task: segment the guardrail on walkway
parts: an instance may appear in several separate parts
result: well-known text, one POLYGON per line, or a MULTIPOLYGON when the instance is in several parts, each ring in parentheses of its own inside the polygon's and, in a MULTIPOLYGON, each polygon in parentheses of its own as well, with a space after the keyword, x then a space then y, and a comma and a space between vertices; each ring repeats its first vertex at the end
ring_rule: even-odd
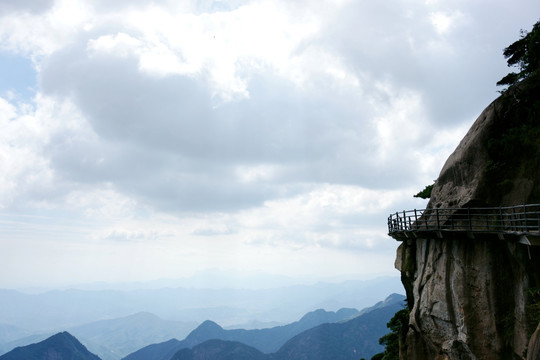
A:
POLYGON ((449 231, 482 232, 515 233, 540 235, 540 204, 530 204, 509 207, 471 208, 435 208, 397 212, 389 216, 388 221, 389 235, 398 235, 399 233, 429 231, 449 231))

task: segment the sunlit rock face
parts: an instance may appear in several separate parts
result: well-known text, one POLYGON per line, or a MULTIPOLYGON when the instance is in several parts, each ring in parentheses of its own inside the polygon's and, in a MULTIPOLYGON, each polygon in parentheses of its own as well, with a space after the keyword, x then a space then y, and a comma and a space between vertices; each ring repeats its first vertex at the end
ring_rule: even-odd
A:
MULTIPOLYGON (((514 240, 500 239, 496 236, 488 237, 461 236, 446 233, 442 238, 423 238, 419 232, 417 238, 410 238, 400 245, 397 252, 396 267, 401 273, 411 311, 408 332, 402 345, 401 359, 418 360, 465 360, 469 359, 488 360, 524 359, 532 334, 537 326, 530 310, 531 300, 530 289, 540 288, 540 247, 523 245, 514 240)), ((540 139, 511 145, 511 154, 504 154, 498 159, 501 146, 510 136, 506 136, 516 124, 510 119, 507 100, 499 98, 485 109, 445 164, 434 186, 428 208, 503 206, 540 202, 540 176, 539 167, 540 139)))

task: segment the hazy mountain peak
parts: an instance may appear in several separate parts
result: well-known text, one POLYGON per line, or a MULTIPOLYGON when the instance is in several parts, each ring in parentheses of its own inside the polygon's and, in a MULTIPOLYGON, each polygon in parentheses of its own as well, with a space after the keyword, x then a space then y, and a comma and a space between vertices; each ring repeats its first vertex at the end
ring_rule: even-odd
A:
POLYGON ((340 308, 336 313, 337 317, 344 320, 349 319, 359 314, 359 312, 357 309, 351 308, 340 308))
POLYGON ((210 320, 206 320, 198 327, 197 328, 195 331, 219 331, 223 330, 223 328, 215 322, 210 320))
POLYGON ((394 293, 390 295, 382 302, 387 304, 399 302, 404 300, 404 296, 399 294, 394 293))
POLYGON ((190 333, 186 339, 189 343, 199 343, 202 341, 210 339, 216 337, 226 331, 214 321, 206 320, 194 330, 190 333))
POLYGON ((79 342, 76 338, 67 332, 61 332, 50 337, 43 341, 38 343, 16 348, 0 357, 1 360, 55 360, 59 359, 82 360, 100 360, 99 357, 89 352, 86 347, 79 342))
POLYGON ((300 320, 300 322, 308 322, 317 321, 317 322, 328 317, 330 314, 334 314, 333 312, 329 312, 323 309, 318 309, 305 314, 300 320))
POLYGON ((323 309, 319 309, 308 313, 301 318, 300 323, 309 324, 313 324, 313 326, 324 323, 329 323, 341 321, 346 320, 355 316, 359 314, 359 311, 355 309, 343 308, 336 312, 331 311, 327 311, 323 309))

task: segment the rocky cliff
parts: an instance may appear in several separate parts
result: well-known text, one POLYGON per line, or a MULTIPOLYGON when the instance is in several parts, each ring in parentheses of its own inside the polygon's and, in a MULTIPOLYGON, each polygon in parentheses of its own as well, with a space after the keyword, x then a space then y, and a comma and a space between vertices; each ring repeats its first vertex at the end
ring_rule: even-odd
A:
MULTIPOLYGON (((493 236, 489 237, 459 236, 451 233, 431 238, 420 233, 402 242, 397 251, 396 267, 401 273, 411 311, 407 333, 402 335, 401 358, 412 360, 436 359, 465 360, 469 359, 494 360, 525 359, 539 360, 540 329, 533 334, 538 325, 538 312, 540 292, 540 247, 524 245, 514 240, 493 236)), ((540 96, 538 89, 524 96, 522 86, 516 86, 488 106, 478 118, 454 152, 445 163, 433 188, 428 208, 445 208, 490 207, 540 203, 540 96)))

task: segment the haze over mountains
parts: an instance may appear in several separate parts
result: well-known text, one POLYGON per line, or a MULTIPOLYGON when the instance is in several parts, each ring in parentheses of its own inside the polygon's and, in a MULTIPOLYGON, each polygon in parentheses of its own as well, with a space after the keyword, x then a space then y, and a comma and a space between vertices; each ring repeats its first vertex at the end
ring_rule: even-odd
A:
MULTIPOLYGON (((183 338, 199 324, 195 322, 190 323, 186 322, 164 320, 150 313, 142 312, 125 317, 107 320, 103 320, 69 328, 67 330, 103 359, 117 359, 151 343, 159 342, 176 337, 183 338)), ((55 333, 53 330, 46 332, 32 334, 19 328, 7 325, 0 325, 0 334, 6 335, 0 338, 0 355, 16 347, 38 342, 43 340, 55 333)))
MULTIPOLYGON (((360 356, 368 358, 383 349, 378 343, 378 338, 388 332, 385 324, 403 305, 404 296, 395 294, 369 308, 365 309, 360 313, 357 309, 343 309, 337 312, 330 312, 320 309, 307 314, 295 323, 267 329, 249 330, 242 329, 226 330, 214 322, 206 320, 181 341, 175 339, 165 342, 147 346, 127 356, 123 360, 167 360, 174 359, 181 360, 210 359, 261 360, 336 359, 353 360, 360 356)), ((13 360, 17 359, 34 360, 54 360, 61 359, 84 360, 95 360, 100 359, 86 349, 77 339, 67 332, 61 332, 37 343, 16 348, 1 356, 0 360, 13 360)), ((82 341, 91 351, 100 355, 101 359, 119 359, 119 351, 105 351, 97 345, 88 346, 87 341, 82 341)), ((87 326, 87 330, 92 328, 103 329, 104 323, 87 326)), ((137 317, 155 320, 150 314, 138 314, 137 317)), ((111 328, 108 333, 114 334, 118 329, 111 328)), ((100 340, 105 341, 106 335, 100 340)), ((117 321, 109 324, 121 323, 117 321)))
POLYGON ((226 341, 236 341, 255 348, 262 352, 267 353, 275 352, 287 341, 298 334, 304 331, 324 323, 331 323, 341 321, 350 320, 359 314, 359 311, 355 309, 341 309, 337 312, 330 312, 320 309, 304 315, 299 321, 286 325, 263 329, 251 329, 253 330, 239 329, 225 330, 215 322, 208 320, 204 322, 189 334, 184 340, 180 341, 173 339, 163 343, 150 345, 124 358, 126 360, 142 360, 151 358, 155 360, 168 360, 176 352, 184 348, 190 348, 211 339, 218 339, 226 341))
POLYGON ((209 340, 190 348, 184 348, 176 353, 170 360, 205 360, 209 359, 222 360, 354 360, 360 358, 370 358, 384 349, 378 343, 378 339, 388 331, 385 325, 397 310, 402 308, 403 296, 391 296, 377 306, 348 321, 335 323, 325 323, 303 332, 292 338, 276 352, 271 354, 264 354, 257 349, 237 341, 230 341, 215 339, 209 340))
POLYGON ((224 339, 240 340, 256 346, 258 344, 230 334, 247 333, 256 326, 260 334, 270 334, 280 327, 282 333, 275 343, 261 349, 267 352, 276 351, 287 340, 300 332, 324 322, 340 321, 355 315, 358 309, 366 308, 391 293, 402 292, 402 286, 398 278, 380 278, 366 281, 354 280, 337 283, 322 283, 297 285, 274 288, 249 289, 235 288, 210 289, 192 288, 169 288, 130 290, 88 290, 68 289, 29 294, 11 290, 0 290, 0 355, 16 347, 38 342, 58 332, 68 331, 104 360, 117 360, 148 345, 166 342, 172 339, 183 339, 200 324, 207 320, 212 320, 224 339))
POLYGON ((351 308, 362 309, 369 306, 392 293, 401 293, 403 288, 398 277, 389 277, 369 280, 353 280, 337 283, 322 283, 294 285, 282 287, 254 289, 234 288, 190 288, 186 287, 131 290, 80 290, 76 289, 56 290, 35 294, 27 294, 12 290, 0 290, 0 324, 11 325, 34 332, 58 331, 96 321, 129 316, 141 312, 149 312, 163 319, 192 323, 200 323, 210 318, 225 327, 240 325, 253 321, 279 323, 285 324, 295 321, 305 314, 319 308, 335 311, 341 308, 351 308))

